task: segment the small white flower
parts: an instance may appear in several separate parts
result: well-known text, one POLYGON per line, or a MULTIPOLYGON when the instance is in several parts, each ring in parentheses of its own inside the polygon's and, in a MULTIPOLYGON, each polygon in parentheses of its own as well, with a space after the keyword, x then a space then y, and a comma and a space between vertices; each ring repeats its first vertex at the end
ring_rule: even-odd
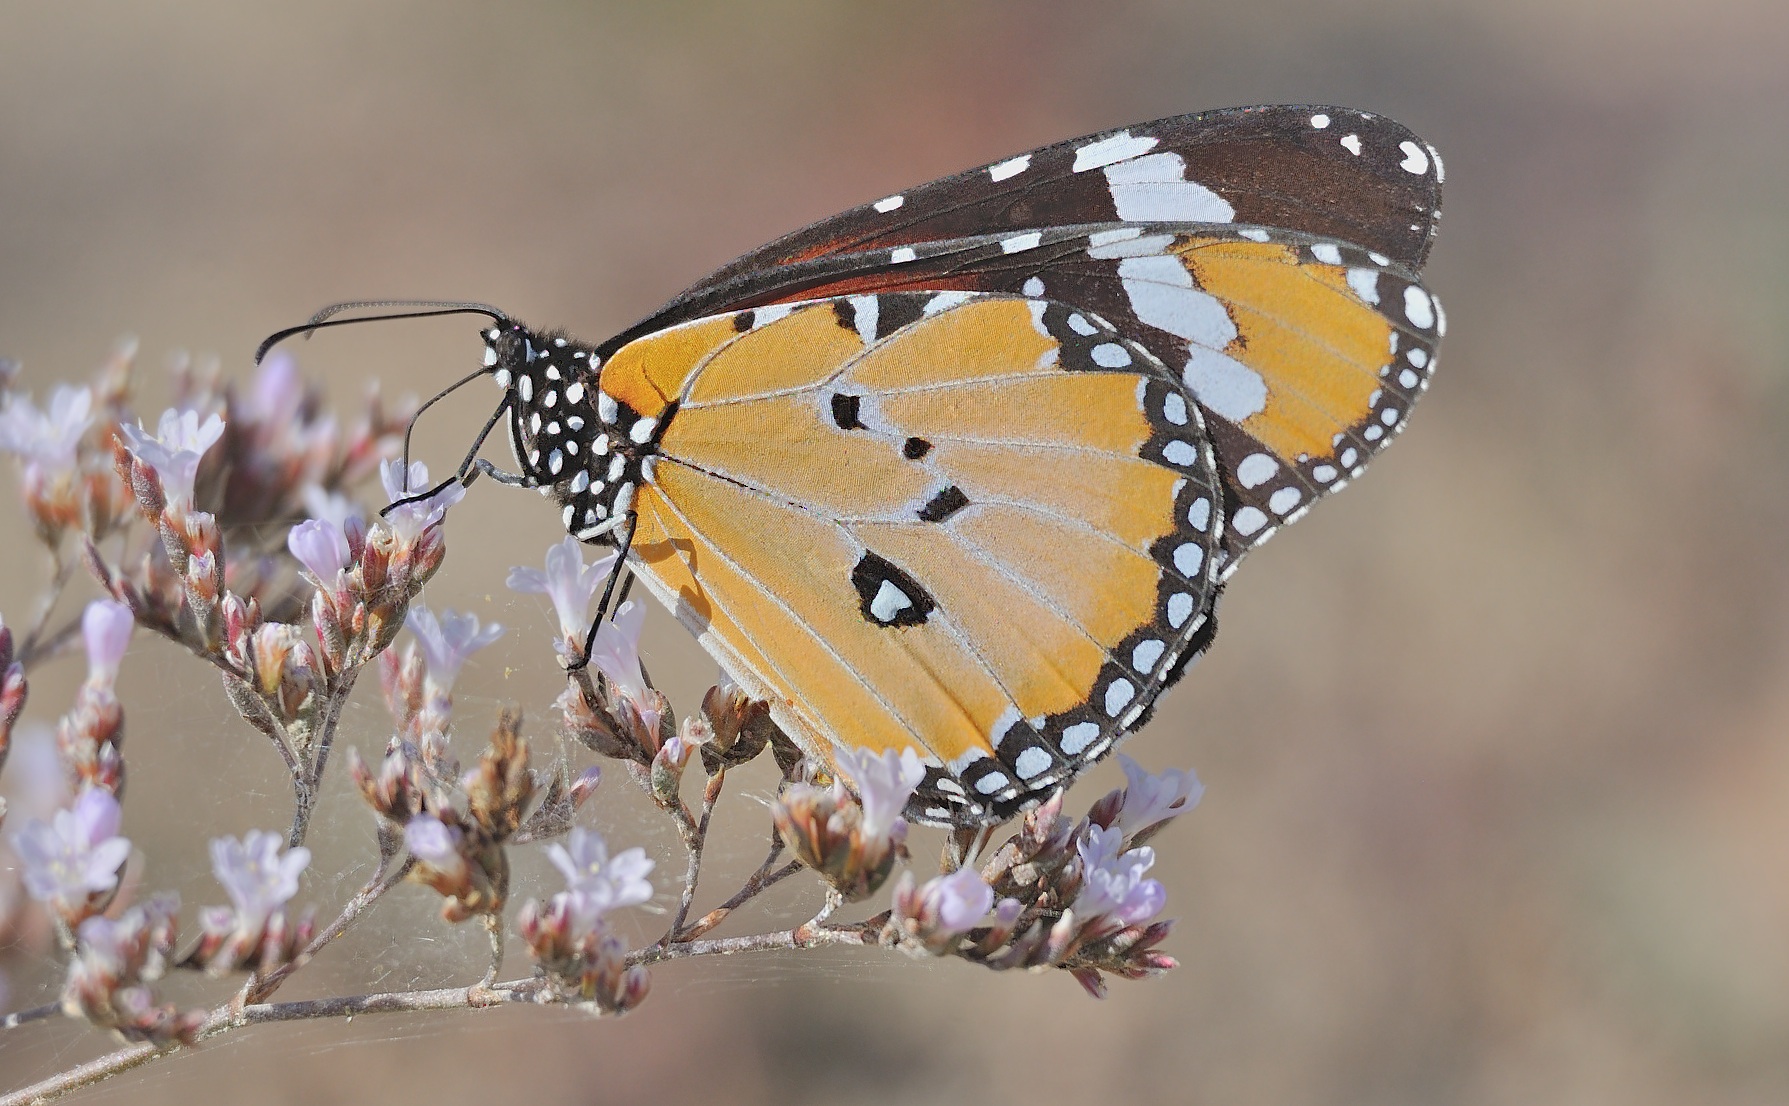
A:
POLYGON ((634 705, 648 731, 656 731, 662 717, 657 698, 650 694, 639 657, 639 641, 646 613, 645 606, 630 599, 616 609, 612 617, 599 628, 591 650, 590 663, 600 671, 620 697, 634 705))
POLYGON ((131 852, 130 841, 117 835, 122 812, 115 798, 103 789, 88 788, 77 799, 72 809, 56 811, 49 823, 32 818, 12 838, 12 847, 23 863, 25 886, 30 895, 63 913, 72 913, 83 907, 90 895, 110 891, 117 885, 118 873, 131 852))
POLYGON ((89 603, 84 612, 82 622, 83 637, 89 657, 90 680, 109 687, 115 679, 119 665, 127 649, 134 625, 134 618, 128 605, 110 600, 100 599, 89 603))
POLYGON ((334 581, 338 572, 347 566, 351 553, 347 538, 339 525, 326 519, 314 518, 293 527, 288 535, 287 544, 290 551, 321 585, 326 587, 334 581))
MULTIPOLYGON (((451 482, 433 497, 390 510, 384 517, 388 525, 406 543, 414 542, 423 531, 442 520, 448 510, 467 494, 465 487, 456 482, 451 482)), ((394 460, 380 465, 380 477, 389 502, 395 503, 412 495, 426 492, 431 486, 426 464, 420 461, 412 462, 406 472, 402 460, 394 460)))
POLYGON ((605 841, 598 832, 575 826, 564 844, 554 843, 548 847, 549 858, 565 877, 580 929, 589 930, 608 910, 645 903, 652 897, 652 886, 646 878, 655 865, 638 846, 610 857, 605 841))
POLYGON ((75 467, 77 446, 92 422, 92 392, 86 387, 58 386, 52 391, 47 411, 39 412, 27 395, 9 395, 0 413, 0 451, 9 452, 49 470, 65 470, 75 467))
POLYGON ((837 752, 837 766, 856 786, 863 811, 861 824, 863 836, 870 839, 886 839, 897 823, 902 823, 901 814, 914 791, 924 778, 925 770, 916 752, 910 747, 899 751, 885 750, 878 754, 865 749, 844 749, 837 752))
POLYGON ((955 935, 965 933, 981 922, 994 906, 994 892, 978 872, 970 868, 961 868, 948 875, 935 877, 919 887, 919 896, 936 920, 938 935, 955 935))
POLYGON ((210 844, 213 872, 236 908, 239 928, 245 932, 259 932, 269 917, 284 906, 297 892, 299 877, 311 859, 310 851, 300 845, 281 855, 284 838, 276 833, 252 830, 239 840, 228 836, 213 839, 210 844))
POLYGON ((155 470, 160 478, 166 498, 191 505, 197 471, 203 456, 224 434, 224 420, 214 412, 201 424, 197 411, 169 409, 162 414, 156 433, 152 435, 140 426, 124 425, 120 427, 129 449, 139 461, 155 470))
POLYGON ((1125 833, 1115 826, 1109 829, 1091 825, 1077 847, 1084 866, 1083 886, 1073 905, 1074 912, 1086 922, 1108 917, 1122 926, 1142 924, 1155 916, 1165 904, 1166 893, 1162 883, 1144 876, 1154 862, 1154 851, 1146 846, 1120 853, 1125 833))
MULTIPOLYGON (((617 555, 613 552, 606 553, 587 566, 583 563, 582 546, 575 538, 568 536, 547 550, 544 570, 520 566, 512 567, 506 583, 510 589, 522 593, 547 594, 554 606, 563 638, 556 647, 564 656, 572 643, 581 645, 590 623, 589 605, 612 571, 617 555)), ((637 654, 634 667, 638 669, 637 654)))
POLYGON ((505 628, 495 622, 481 628, 476 615, 444 610, 439 618, 425 606, 419 603, 409 609, 405 625, 414 634, 424 653, 428 678, 442 691, 450 690, 462 666, 471 654, 502 637, 505 628))
POLYGON ((1154 776, 1126 755, 1120 754, 1118 759, 1127 779, 1126 793, 1116 823, 1127 835, 1133 835, 1151 826, 1184 813, 1194 808, 1202 798, 1204 787, 1192 770, 1170 769, 1154 776))

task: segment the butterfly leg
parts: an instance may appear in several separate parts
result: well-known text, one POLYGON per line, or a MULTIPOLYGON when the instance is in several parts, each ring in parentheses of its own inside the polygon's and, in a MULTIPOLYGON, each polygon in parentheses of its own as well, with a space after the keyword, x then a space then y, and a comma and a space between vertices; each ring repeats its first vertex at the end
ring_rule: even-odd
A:
POLYGON ((505 485, 527 487, 535 486, 526 474, 507 473, 497 468, 489 461, 483 458, 476 458, 471 469, 461 482, 468 487, 481 473, 505 485))
MULTIPOLYGON (((524 478, 501 473, 487 462, 477 458, 477 454, 498 422, 509 409, 510 403, 507 398, 489 418, 458 467, 454 476, 443 481, 426 491, 401 498, 381 510, 380 515, 384 517, 395 508, 430 499, 455 482, 469 485, 480 470, 507 484, 520 484, 527 486, 524 478)), ((409 432, 407 429, 404 456, 405 474, 409 472, 409 432)))
MULTIPOLYGON (((621 527, 623 535, 617 544, 618 555, 610 572, 601 597, 597 605, 597 613, 587 633, 581 656, 566 666, 568 672, 575 672, 586 667, 589 663, 599 629, 609 614, 609 604, 622 577, 626 574, 629 588, 632 580, 626 565, 627 556, 637 527, 638 515, 630 511, 621 527)), ((621 594, 624 600, 628 587, 624 587, 621 594)))

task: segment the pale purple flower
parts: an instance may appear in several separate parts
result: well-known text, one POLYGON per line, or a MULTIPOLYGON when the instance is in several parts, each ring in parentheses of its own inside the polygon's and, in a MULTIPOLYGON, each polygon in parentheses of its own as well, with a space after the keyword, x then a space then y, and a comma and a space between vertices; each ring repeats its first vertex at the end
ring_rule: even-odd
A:
MULTIPOLYGON (((448 509, 464 497, 466 490, 460 483, 452 482, 431 498, 391 510, 384 516, 387 523, 406 543, 413 542, 427 528, 441 521, 448 509)), ((426 464, 420 461, 412 462, 406 472, 402 460, 393 460, 380 465, 380 477, 389 502, 394 503, 411 495, 427 491, 431 486, 426 464)))
POLYGON ((646 878, 655 864, 636 846, 610 857, 606 843, 598 832, 575 826, 564 844, 554 843, 548 847, 549 859, 564 875, 581 928, 590 929, 602 915, 612 909, 645 903, 652 897, 652 886, 646 878))
POLYGON ((562 655, 568 654, 570 643, 581 644, 590 624, 589 608, 592 600, 608 577, 616 561, 617 553, 610 552, 600 556, 588 566, 583 563, 582 544, 568 535, 564 540, 550 547, 546 554, 544 570, 520 566, 512 567, 506 583, 511 590, 524 593, 546 594, 553 603, 563 637, 556 647, 562 655))
POLYGON ((1151 826, 1189 811, 1200 802, 1205 788, 1192 770, 1169 769, 1158 775, 1153 775, 1128 756, 1121 754, 1117 757, 1127 779, 1126 794, 1115 824, 1128 835, 1133 835, 1151 826))
POLYGON ((66 470, 75 467, 78 443, 93 421, 91 389, 58 386, 51 393, 48 409, 40 412, 28 396, 8 394, 6 405, 0 409, 0 452, 9 452, 49 470, 66 470))
POLYGON ((924 778, 925 770, 916 752, 910 747, 898 751, 890 749, 877 753, 864 749, 844 749, 837 753, 837 765, 856 787, 863 810, 861 825, 863 836, 872 839, 886 839, 897 823, 902 823, 901 814, 913 792, 924 778))
POLYGON ((140 426, 124 425, 120 427, 129 449, 139 461, 157 471, 167 498, 191 505, 197 471, 204 453, 224 434, 224 420, 214 412, 201 424, 197 411, 169 409, 162 414, 156 433, 152 435, 140 426))
POLYGON ((405 848, 416 858, 437 868, 450 870, 463 863, 459 854, 459 834, 432 815, 419 814, 409 820, 404 827, 405 848))
POLYGON ((621 693, 642 702, 646 685, 640 661, 638 646, 646 612, 644 606, 633 600, 629 600, 616 609, 612 617, 600 627, 592 646, 590 661, 621 693))
POLYGON ((321 585, 328 586, 349 562, 351 553, 348 541, 341 527, 334 522, 321 518, 314 518, 293 527, 288 535, 287 544, 290 551, 321 585))
POLYGON ((72 809, 57 811, 49 822, 32 818, 11 839, 13 849, 23 862, 25 887, 32 897, 68 914, 83 908, 90 895, 110 891, 117 885, 118 873, 131 852, 130 841, 117 835, 121 816, 119 804, 109 792, 90 787, 77 798, 72 809))
POLYGON ((210 844, 213 872, 236 908, 239 928, 246 932, 258 932, 273 913, 283 907, 297 892, 299 877, 311 859, 311 851, 301 846, 292 848, 281 855, 284 836, 271 832, 251 830, 242 839, 227 836, 213 839, 210 844))
POLYGON ((662 718, 657 697, 650 694, 640 661, 638 645, 646 613, 644 605, 630 599, 616 609, 612 617, 598 629, 591 651, 590 662, 607 680, 619 696, 634 705, 648 731, 656 731, 662 718))
POLYGON ((115 679, 119 665, 127 649, 134 625, 134 618, 128 605, 111 600, 99 599, 89 603, 84 612, 82 620, 83 637, 88 654, 91 680, 109 686, 115 679))
POLYGON ((1165 904, 1166 894, 1162 883, 1144 876, 1156 859, 1151 848, 1141 847, 1121 852, 1125 833, 1119 828, 1102 829, 1091 825, 1077 847, 1084 867, 1083 886, 1073 905, 1076 914, 1088 922, 1106 917, 1122 926, 1138 925, 1155 916, 1165 904))
POLYGON ((361 508, 354 500, 340 493, 328 491, 320 485, 313 483, 303 487, 302 497, 306 510, 312 519, 327 521, 346 534, 350 525, 350 521, 359 522, 364 518, 361 508))
POLYGON ((971 868, 961 868, 951 874, 932 878, 919 887, 918 894, 936 920, 936 931, 940 936, 965 933, 981 922, 994 906, 994 892, 978 872, 971 868))
POLYGON ((494 623, 481 627, 475 614, 444 610, 439 618, 423 604, 415 604, 408 611, 406 625, 416 638, 424 653, 428 678, 443 692, 450 689, 464 663, 473 653, 497 640, 505 631, 500 624, 494 623))

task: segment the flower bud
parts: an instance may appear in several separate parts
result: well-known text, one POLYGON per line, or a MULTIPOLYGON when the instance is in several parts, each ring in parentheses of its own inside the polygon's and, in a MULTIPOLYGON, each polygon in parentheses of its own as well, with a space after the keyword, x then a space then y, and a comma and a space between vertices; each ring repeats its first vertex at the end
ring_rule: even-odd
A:
POLYGON ((889 837, 864 833, 862 805, 838 783, 828 787, 799 783, 787 785, 771 809, 779 836, 795 856, 818 873, 849 903, 868 897, 886 881, 901 848, 889 837))

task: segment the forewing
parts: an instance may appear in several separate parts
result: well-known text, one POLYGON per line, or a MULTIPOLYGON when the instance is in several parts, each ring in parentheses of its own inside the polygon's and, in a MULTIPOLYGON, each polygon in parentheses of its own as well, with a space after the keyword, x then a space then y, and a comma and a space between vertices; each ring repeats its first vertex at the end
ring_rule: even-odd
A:
POLYGON ((1390 118, 1330 106, 1276 105, 1226 109, 1178 116, 1073 139, 920 185, 825 219, 758 248, 715 271, 628 333, 628 337, 760 299, 777 289, 792 291, 788 280, 802 265, 826 258, 1006 232, 1103 223, 1229 223, 1277 227, 1353 243, 1415 271, 1424 263, 1437 227, 1443 169, 1435 149, 1390 118))

